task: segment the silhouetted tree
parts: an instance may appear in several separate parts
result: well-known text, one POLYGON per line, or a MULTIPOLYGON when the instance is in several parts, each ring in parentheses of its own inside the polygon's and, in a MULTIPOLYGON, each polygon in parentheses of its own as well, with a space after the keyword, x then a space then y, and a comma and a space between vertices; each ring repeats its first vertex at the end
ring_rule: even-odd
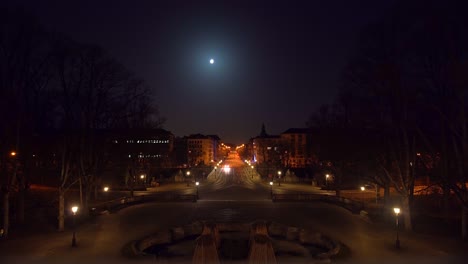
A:
POLYGON ((43 124, 36 121, 47 107, 44 103, 44 87, 49 77, 48 71, 49 54, 47 48, 47 35, 33 17, 19 10, 8 8, 0 11, 0 117, 1 121, 0 126, 0 160, 0 170, 2 182, 3 204, 3 224, 4 236, 7 236, 9 231, 10 215, 9 211, 10 195, 13 191, 18 191, 18 201, 17 214, 19 223, 24 221, 24 201, 27 188, 27 184, 31 171, 30 167, 32 155, 31 151, 32 135, 38 132, 43 124), (15 156, 10 155, 11 151, 17 152, 15 156))

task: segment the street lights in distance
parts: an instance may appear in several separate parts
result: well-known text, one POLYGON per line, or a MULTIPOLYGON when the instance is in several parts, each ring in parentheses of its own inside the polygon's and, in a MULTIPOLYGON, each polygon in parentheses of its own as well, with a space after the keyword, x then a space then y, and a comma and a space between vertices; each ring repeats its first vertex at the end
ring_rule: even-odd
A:
POLYGON ((270 186, 270 194, 271 198, 273 198, 273 194, 272 189, 273 185, 273 181, 271 181, 269 182, 270 186))
POLYGON ((394 208, 393 209, 396 216, 396 248, 399 249, 400 249, 399 231, 399 220, 400 208, 396 207, 394 208))
POLYGON ((278 176, 278 186, 281 186, 281 184, 280 184, 282 172, 280 170, 277 172, 278 176))
POLYGON ((73 206, 72 205, 71 210, 73 214, 73 230, 72 243, 72 247, 76 247, 77 246, 76 239, 76 214, 79 208, 78 206, 73 206))

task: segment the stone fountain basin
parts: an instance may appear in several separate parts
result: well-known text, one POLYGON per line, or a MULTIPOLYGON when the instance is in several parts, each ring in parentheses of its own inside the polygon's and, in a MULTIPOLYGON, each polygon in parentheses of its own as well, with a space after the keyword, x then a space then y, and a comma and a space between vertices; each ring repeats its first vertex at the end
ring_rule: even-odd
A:
MULTIPOLYGON (((267 222, 268 234, 271 238, 276 257, 278 262, 303 261, 311 261, 318 260, 327 262, 340 252, 341 244, 322 234, 320 232, 289 226, 274 222, 267 222)), ((202 233, 204 222, 198 221, 187 225, 171 228, 167 230, 162 230, 130 244, 134 256, 148 256, 170 260, 178 263, 183 262, 190 262, 194 253, 196 238, 202 233)), ((247 260, 249 249, 250 234, 252 227, 256 222, 251 223, 216 223, 219 232, 220 242, 218 253, 221 261, 240 261, 247 260)))

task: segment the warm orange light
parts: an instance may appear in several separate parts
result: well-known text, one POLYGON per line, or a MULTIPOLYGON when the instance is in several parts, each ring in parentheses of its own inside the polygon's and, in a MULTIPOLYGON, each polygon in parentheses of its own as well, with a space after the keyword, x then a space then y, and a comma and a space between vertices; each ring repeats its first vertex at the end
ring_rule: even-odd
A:
POLYGON ((13 151, 9 154, 12 156, 16 156, 18 154, 14 151, 13 151))

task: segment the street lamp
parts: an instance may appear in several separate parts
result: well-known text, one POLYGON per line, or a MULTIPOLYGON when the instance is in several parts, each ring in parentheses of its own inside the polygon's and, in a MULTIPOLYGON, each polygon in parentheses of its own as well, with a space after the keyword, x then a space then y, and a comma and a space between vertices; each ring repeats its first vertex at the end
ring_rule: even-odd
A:
POLYGON ((400 244, 399 235, 398 230, 399 232, 399 217, 398 217, 400 212, 400 208, 395 207, 394 209, 393 207, 394 212, 396 216, 396 248, 399 249, 400 249, 400 244))
POLYGON ((72 247, 76 247, 77 246, 76 241, 76 214, 78 210, 78 206, 73 206, 71 209, 71 210, 73 214, 73 232, 72 243, 72 247))
POLYGON ((106 185, 103 189, 104 192, 108 192, 109 191, 109 187, 107 186, 106 185))
MULTIPOLYGON (((191 176, 190 175, 190 171, 187 171, 186 173, 187 177, 191 176)), ((189 186, 189 182, 188 178, 186 180, 187 184, 187 186, 189 186)))
POLYGON ((196 196, 198 200, 199 198, 199 194, 198 190, 199 182, 198 181, 195 183, 196 187, 196 196))
POLYGON ((10 156, 14 157, 15 156, 18 154, 14 151, 11 151, 10 154, 10 156))
POLYGON ((281 186, 280 182, 281 178, 281 176, 282 172, 280 171, 277 172, 278 176, 278 186, 281 186))
MULTIPOLYGON (((365 196, 364 193, 360 196, 361 198, 362 203, 364 203, 366 199, 365 200, 365 196)), ((366 190, 365 187, 366 186, 361 186, 360 188, 361 192, 363 192, 366 190)))
POLYGON ((271 198, 273 198, 273 194, 272 189, 273 185, 273 181, 271 181, 269 182, 270 186, 270 194, 271 198))
POLYGON ((331 175, 327 174, 325 176, 326 182, 326 186, 328 189, 328 180, 330 176, 331 175))

